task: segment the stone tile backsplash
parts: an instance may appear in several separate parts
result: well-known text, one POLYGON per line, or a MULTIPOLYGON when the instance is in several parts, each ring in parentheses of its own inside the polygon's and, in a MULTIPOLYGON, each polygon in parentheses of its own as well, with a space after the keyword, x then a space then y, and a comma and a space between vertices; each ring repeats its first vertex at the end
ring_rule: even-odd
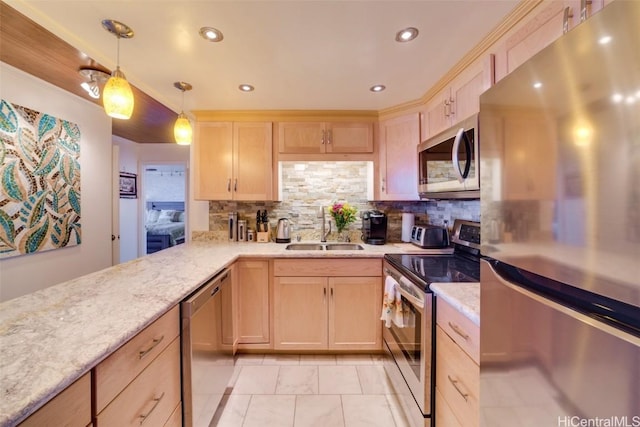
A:
MULTIPOLYGON (((316 241, 320 239, 321 221, 318 217, 319 207, 324 206, 327 224, 331 220, 333 232, 328 236, 328 241, 338 239, 334 223, 326 209, 335 201, 346 202, 356 207, 359 214, 366 210, 377 209, 387 214, 388 220, 387 241, 392 242, 399 242, 401 238, 402 213, 410 212, 415 214, 416 224, 429 224, 444 225, 446 221, 451 226, 455 218, 480 221, 480 200, 458 200, 390 202, 367 201, 367 162, 282 162, 282 202, 255 202, 211 201, 209 205, 209 238, 216 240, 226 240, 228 217, 229 212, 238 212, 238 218, 248 220, 248 228, 255 228, 256 211, 266 209, 269 214, 269 221, 274 233, 278 218, 288 217, 293 225, 292 239, 298 235, 304 240, 316 241)), ((352 242, 360 241, 361 229, 361 221, 357 220, 349 226, 348 233, 352 242)))

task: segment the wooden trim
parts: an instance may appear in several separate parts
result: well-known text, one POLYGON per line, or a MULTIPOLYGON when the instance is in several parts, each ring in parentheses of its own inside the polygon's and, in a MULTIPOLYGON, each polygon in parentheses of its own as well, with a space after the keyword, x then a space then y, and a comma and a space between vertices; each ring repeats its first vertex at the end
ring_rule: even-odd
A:
POLYGON ((336 122, 353 121, 376 122, 378 119, 378 112, 371 110, 227 110, 194 110, 190 112, 196 117, 196 121, 275 121, 279 122, 286 121, 300 122, 305 121, 316 121, 321 122, 332 121, 336 122))
POLYGON ((276 162, 281 161, 376 161, 376 153, 345 154, 335 153, 309 154, 297 154, 277 153, 276 162))
MULTIPOLYGON (((93 60, 77 49, 5 3, 0 1, 0 61, 56 86, 89 102, 102 106, 102 100, 90 98, 80 86, 84 79, 77 71, 82 67, 90 67, 99 69, 109 74, 112 73, 109 69, 93 60)), ((135 105, 132 117, 128 120, 112 119, 112 134, 139 143, 174 143, 173 124, 177 118, 177 114, 136 87, 131 85, 135 101, 135 105)))
POLYGON ((510 31, 514 27, 521 21, 544 0, 522 0, 510 14, 502 21, 470 51, 457 63, 435 84, 420 98, 398 105, 383 109, 378 112, 380 117, 390 118, 413 110, 422 106, 452 83, 454 79, 510 31))

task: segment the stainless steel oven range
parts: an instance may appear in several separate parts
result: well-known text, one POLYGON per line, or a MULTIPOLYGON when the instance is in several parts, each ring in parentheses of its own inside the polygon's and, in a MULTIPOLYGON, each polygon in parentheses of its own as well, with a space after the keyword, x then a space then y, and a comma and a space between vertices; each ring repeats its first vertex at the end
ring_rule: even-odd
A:
POLYGON ((435 298, 429 287, 431 283, 479 282, 480 272, 479 258, 480 224, 468 221, 455 220, 451 241, 454 246, 454 253, 432 251, 429 255, 405 254, 388 254, 384 256, 383 270, 386 284, 395 281, 395 290, 399 293, 403 308, 402 319, 392 319, 388 327, 384 327, 383 336, 385 349, 388 355, 385 359, 385 369, 399 398, 400 403, 411 426, 434 427, 435 389, 435 298))

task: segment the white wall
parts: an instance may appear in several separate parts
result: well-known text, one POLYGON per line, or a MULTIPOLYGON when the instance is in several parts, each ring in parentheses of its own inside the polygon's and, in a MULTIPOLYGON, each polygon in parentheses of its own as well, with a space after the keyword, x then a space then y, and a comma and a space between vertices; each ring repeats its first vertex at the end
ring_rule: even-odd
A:
MULTIPOLYGON (((187 175, 189 174, 190 150, 189 146, 181 146, 171 143, 138 143, 115 136, 112 142, 120 147, 120 161, 119 170, 138 174, 138 199, 120 199, 120 224, 121 238, 120 243, 121 263, 145 255, 146 245, 144 233, 144 227, 143 214, 145 210, 143 195, 145 190, 143 177, 145 164, 161 163, 165 164, 170 163, 185 165, 187 175)), ((205 204, 204 208, 200 205, 200 210, 203 210, 208 218, 208 202, 199 202, 205 204)), ((186 201, 186 209, 188 215, 191 208, 191 201, 186 201)), ((187 240, 190 240, 189 220, 187 222, 187 240)))
MULTIPOLYGON (((147 203, 151 201, 171 201, 186 202, 186 165, 179 165, 169 164, 170 170, 150 171, 144 170, 143 178, 145 187, 144 199, 147 203)), ((161 164, 166 168, 166 164, 161 164)))
MULTIPOLYGON (((120 256, 119 262, 125 262, 137 258, 140 250, 139 242, 140 224, 138 216, 139 208, 139 199, 121 199, 119 201, 119 212, 120 256)), ((114 136, 113 143, 119 146, 119 164, 117 168, 120 172, 138 173, 138 153, 137 144, 128 140, 114 136)), ((141 194, 140 189, 141 178, 139 174, 138 179, 138 198, 141 194)))
POLYGON ((0 93, 2 98, 14 103, 70 121, 78 124, 81 132, 80 162, 81 166, 81 189, 82 243, 76 246, 0 260, 0 302, 10 299, 111 266, 111 119, 106 115, 101 107, 23 72, 0 61, 0 93))

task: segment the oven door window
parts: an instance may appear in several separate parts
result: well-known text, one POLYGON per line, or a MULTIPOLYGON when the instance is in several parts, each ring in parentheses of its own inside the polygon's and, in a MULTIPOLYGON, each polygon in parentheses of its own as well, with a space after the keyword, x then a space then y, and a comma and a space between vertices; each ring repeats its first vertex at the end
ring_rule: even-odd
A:
POLYGON ((416 379, 421 380, 421 361, 423 349, 421 344, 422 338, 422 332, 421 328, 422 322, 422 313, 414 307, 409 301, 402 297, 402 302, 403 306, 407 311, 407 318, 405 321, 405 327, 399 328, 393 321, 391 326, 390 331, 402 353, 404 359, 415 375, 416 379))

